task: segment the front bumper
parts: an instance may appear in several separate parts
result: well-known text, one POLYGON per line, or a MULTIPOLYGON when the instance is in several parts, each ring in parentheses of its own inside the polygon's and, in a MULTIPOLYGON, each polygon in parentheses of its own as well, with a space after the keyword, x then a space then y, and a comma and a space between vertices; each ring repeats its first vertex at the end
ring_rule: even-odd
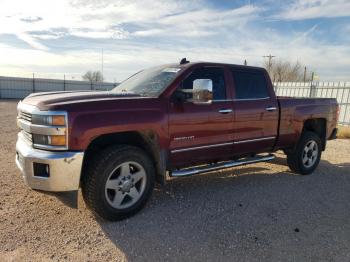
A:
POLYGON ((79 189, 80 179, 84 153, 82 152, 54 152, 35 149, 33 148, 22 139, 19 136, 16 146, 16 162, 17 166, 21 171, 24 181, 30 188, 47 191, 73 191, 79 189), (49 177, 36 176, 34 172, 34 163, 47 164, 49 167, 49 177))

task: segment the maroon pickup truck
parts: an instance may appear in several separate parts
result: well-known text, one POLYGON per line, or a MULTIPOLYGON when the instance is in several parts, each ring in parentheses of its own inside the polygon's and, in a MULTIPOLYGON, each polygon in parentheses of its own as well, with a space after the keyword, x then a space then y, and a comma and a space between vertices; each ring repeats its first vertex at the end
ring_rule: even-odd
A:
POLYGON ((266 71, 262 68, 216 63, 190 63, 184 59, 178 64, 170 64, 143 70, 133 75, 111 91, 101 92, 89 91, 36 93, 29 96, 19 103, 17 123, 20 129, 16 146, 16 162, 27 185, 34 189, 49 191, 70 191, 82 188, 83 197, 90 209, 105 219, 116 220, 130 216, 142 208, 150 196, 156 181, 163 185, 168 177, 183 177, 224 168, 270 160, 274 158, 273 152, 282 149, 287 156, 287 163, 293 172, 304 175, 313 172, 318 165, 327 140, 336 138, 336 127, 339 109, 335 99, 319 99, 276 97, 271 81, 266 71))

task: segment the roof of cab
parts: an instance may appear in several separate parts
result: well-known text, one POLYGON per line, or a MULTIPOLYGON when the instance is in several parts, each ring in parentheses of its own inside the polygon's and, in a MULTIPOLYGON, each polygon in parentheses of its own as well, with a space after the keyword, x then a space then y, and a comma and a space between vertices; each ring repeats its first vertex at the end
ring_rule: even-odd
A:
POLYGON ((176 67, 186 68, 191 67, 196 65, 211 66, 229 66, 234 67, 238 69, 250 69, 261 70, 265 70, 264 68, 260 67, 250 66, 234 64, 227 63, 211 62, 199 61, 197 62, 190 62, 183 64, 171 64, 171 66, 178 66, 176 67))

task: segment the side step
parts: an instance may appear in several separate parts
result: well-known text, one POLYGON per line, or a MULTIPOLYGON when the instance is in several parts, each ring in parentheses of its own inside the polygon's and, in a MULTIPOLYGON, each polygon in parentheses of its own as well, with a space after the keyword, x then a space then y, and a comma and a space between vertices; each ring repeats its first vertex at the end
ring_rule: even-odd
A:
POLYGON ((190 176, 203 173, 217 170, 222 169, 229 168, 237 166, 262 162, 273 160, 276 157, 272 154, 265 156, 258 156, 247 158, 237 160, 233 161, 223 162, 202 166, 177 170, 170 172, 170 176, 173 177, 181 177, 190 176))

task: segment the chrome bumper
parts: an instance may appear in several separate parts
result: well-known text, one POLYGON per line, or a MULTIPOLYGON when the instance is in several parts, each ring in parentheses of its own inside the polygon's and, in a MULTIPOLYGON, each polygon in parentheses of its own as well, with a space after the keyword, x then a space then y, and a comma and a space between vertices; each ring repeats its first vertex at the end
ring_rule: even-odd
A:
POLYGON ((19 137, 16 144, 16 162, 17 166, 21 171, 24 181, 30 188, 47 191, 73 191, 79 189, 81 171, 82 167, 84 152, 54 152, 35 149, 28 144, 20 137, 19 137), (34 173, 34 163, 47 164, 49 167, 49 177, 36 176, 34 173))

